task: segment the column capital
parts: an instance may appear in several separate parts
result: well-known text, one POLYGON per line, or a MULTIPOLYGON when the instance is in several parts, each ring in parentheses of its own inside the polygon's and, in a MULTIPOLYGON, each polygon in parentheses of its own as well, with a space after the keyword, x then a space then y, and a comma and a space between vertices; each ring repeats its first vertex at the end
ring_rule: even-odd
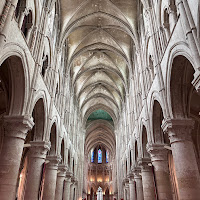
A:
POLYGON ((72 177, 72 173, 70 171, 66 171, 66 178, 71 180, 72 177))
POLYGON ((49 161, 47 164, 47 168, 58 169, 58 164, 59 164, 61 160, 61 156, 56 156, 58 155, 54 156, 56 155, 53 156, 51 155, 47 155, 46 158, 47 161, 49 161))
POLYGON ((24 116, 4 116, 3 120, 2 121, 5 132, 6 136, 10 137, 14 137, 23 139, 23 141, 26 137, 27 133, 34 125, 33 118, 30 116, 26 115, 24 116))
POLYGON ((72 176, 71 178, 71 182, 74 184, 76 184, 78 181, 76 177, 72 176))
POLYGON ((141 168, 141 170, 142 172, 147 171, 151 171, 152 169, 151 159, 149 158, 138 158, 138 163, 141 168))
POLYGON ((127 176, 128 180, 129 178, 129 181, 133 179, 134 179, 134 174, 131 170, 127 176))
POLYGON ((47 152, 49 151, 51 146, 50 142, 42 141, 31 141, 30 144, 31 144, 30 151, 30 157, 41 158, 41 159, 45 159, 46 157, 47 152))
POLYGON ((67 176, 66 175, 66 173, 68 169, 67 165, 65 165, 61 164, 63 165, 59 164, 58 167, 58 176, 63 177, 67 176))
POLYGON ((125 184, 129 183, 129 179, 128 178, 124 178, 123 181, 123 185, 127 185, 125 184))
POLYGON ((168 150, 163 147, 166 145, 162 144, 152 144, 148 143, 147 146, 147 151, 150 155, 151 156, 151 160, 152 162, 157 161, 166 161, 167 159, 168 150))
POLYGON ((140 179, 141 177, 141 168, 139 167, 134 167, 133 169, 134 179, 140 179))
POLYGON ((161 126, 164 132, 168 134, 171 144, 175 142, 178 142, 186 140, 190 141, 192 140, 191 136, 191 132, 194 127, 194 120, 190 119, 191 118, 186 119, 182 118, 184 119, 165 119, 162 124, 162 126, 161 126))

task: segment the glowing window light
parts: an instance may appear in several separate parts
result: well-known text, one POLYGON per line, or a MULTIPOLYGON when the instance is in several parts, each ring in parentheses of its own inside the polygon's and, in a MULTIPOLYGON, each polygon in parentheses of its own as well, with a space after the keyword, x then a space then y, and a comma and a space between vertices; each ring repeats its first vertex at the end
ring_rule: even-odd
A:
POLYGON ((109 153, 110 152, 106 151, 106 163, 110 162, 109 161, 109 153))
POLYGON ((94 163, 94 151, 92 151, 91 154, 91 162, 94 163))
POLYGON ((98 163, 102 163, 102 152, 100 148, 98 151, 98 163))

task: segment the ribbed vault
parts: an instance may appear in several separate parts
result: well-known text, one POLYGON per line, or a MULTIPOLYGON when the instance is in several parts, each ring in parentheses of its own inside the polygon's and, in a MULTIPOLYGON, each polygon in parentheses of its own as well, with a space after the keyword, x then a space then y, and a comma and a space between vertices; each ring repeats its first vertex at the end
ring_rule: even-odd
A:
POLYGON ((87 0, 82 1, 78 0, 61 0, 61 11, 62 15, 61 22, 62 27, 60 44, 66 44, 68 57, 67 64, 67 71, 71 78, 71 83, 82 117, 82 119, 86 127, 86 151, 89 152, 97 143, 101 143, 109 149, 113 155, 115 152, 115 143, 114 126, 121 112, 126 93, 128 93, 129 85, 128 81, 133 60, 132 57, 135 45, 137 45, 137 18, 136 14, 137 8, 137 0, 87 0), (90 114, 99 109, 105 110, 111 116, 113 120, 112 124, 106 121, 98 120, 87 123, 87 120, 90 114))

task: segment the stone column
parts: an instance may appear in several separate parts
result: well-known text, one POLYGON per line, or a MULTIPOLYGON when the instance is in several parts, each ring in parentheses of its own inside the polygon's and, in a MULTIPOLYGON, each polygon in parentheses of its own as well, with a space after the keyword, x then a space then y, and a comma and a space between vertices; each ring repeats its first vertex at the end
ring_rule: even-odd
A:
POLYGON ((47 151, 51 150, 50 149, 50 143, 41 141, 42 142, 32 141, 34 142, 30 142, 31 146, 30 151, 28 157, 28 172, 26 186, 25 195, 24 200, 33 200, 38 199, 39 193, 40 184, 41 184, 42 167, 45 161, 47 151))
POLYGON ((58 164, 61 160, 61 157, 59 156, 47 156, 47 158, 46 159, 50 162, 46 165, 45 176, 44 189, 43 196, 43 200, 54 200, 55 198, 56 183, 57 177, 58 168, 58 164))
POLYGON ((138 162, 141 167, 142 180, 143 188, 144 200, 156 200, 155 186, 154 182, 153 171, 152 166, 148 166, 152 164, 151 163, 150 159, 141 158, 143 159, 139 159, 138 162))
POLYGON ((175 166, 177 182, 178 182, 179 195, 179 199, 182 200, 197 200, 200 196, 200 177, 196 158, 194 149, 194 145, 192 141, 191 134, 191 130, 193 129, 194 121, 191 119, 175 119, 173 120, 168 120, 164 121, 162 127, 165 133, 167 132, 168 133, 171 145, 174 162, 175 166))
POLYGON ((129 184, 130 196, 130 200, 137 200, 136 195, 136 190, 135 185, 134 176, 130 176, 129 180, 129 184))
POLYGON ((28 131, 32 128, 34 124, 31 117, 25 116, 14 116, 16 117, 8 116, 4 116, 4 121, 2 125, 4 130, 4 135, 0 158, 0 199, 3 200, 11 200, 15 199, 16 195, 16 187, 19 170, 22 153, 24 145, 24 141, 26 137, 28 131))
POLYGON ((148 144, 147 149, 151 156, 151 160, 154 167, 155 176, 156 182, 158 199, 161 200, 171 200, 173 199, 172 196, 171 184, 169 175, 168 158, 168 150, 164 148, 164 145, 162 144, 148 144))
POLYGON ((20 12, 19 20, 18 21, 18 25, 21 30, 23 22, 24 21, 25 13, 25 8, 23 8, 20 12))
POLYGON ((64 183, 64 189, 63 200, 71 200, 70 197, 70 192, 71 178, 71 173, 67 172, 66 177, 64 183))
POLYGON ((67 168, 65 165, 60 165, 59 167, 58 165, 58 170, 59 172, 57 176, 56 189, 55 196, 55 200, 62 200, 63 198, 64 186, 64 182, 66 174, 67 168))
POLYGON ((125 198, 126 200, 130 200, 130 196, 129 183, 127 178, 127 182, 125 183, 125 187, 126 195, 128 196, 125 196, 125 198))
POLYGON ((173 29, 177 21, 176 6, 172 4, 170 5, 169 6, 169 17, 170 21, 172 21, 171 27, 172 25, 173 29))
POLYGON ((140 175, 139 171, 135 171, 137 172, 134 172, 134 179, 136 183, 136 194, 137 200, 144 200, 143 192, 142 179, 141 175, 140 175))

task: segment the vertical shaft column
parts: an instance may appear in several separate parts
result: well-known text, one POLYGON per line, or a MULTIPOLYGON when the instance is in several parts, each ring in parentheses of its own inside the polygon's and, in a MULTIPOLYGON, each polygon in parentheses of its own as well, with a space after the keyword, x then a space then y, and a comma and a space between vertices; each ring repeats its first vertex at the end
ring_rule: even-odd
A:
POLYGON ((58 166, 58 168, 59 172, 57 176, 56 189, 55 196, 55 200, 61 200, 63 199, 64 187, 64 182, 66 174, 67 168, 65 165, 62 165, 58 166))
POLYGON ((71 200, 70 197, 70 193, 72 192, 70 192, 71 178, 71 174, 68 172, 66 175, 66 177, 64 183, 64 189, 63 200, 71 200))
POLYGON ((130 196, 129 183, 127 178, 127 182, 125 184, 126 196, 126 200, 130 200, 130 196))
POLYGON ((24 200, 33 200, 38 199, 39 195, 39 190, 41 182, 42 168, 43 165, 45 161, 47 151, 49 151, 50 147, 50 143, 48 142, 41 142, 33 141, 35 142, 31 142, 31 146, 28 159, 28 174, 27 178, 25 195, 24 200))
POLYGON ((179 199, 182 200, 197 200, 200 196, 200 177, 196 158, 194 149, 194 145, 192 141, 191 135, 191 131, 193 128, 194 121, 190 119, 176 119, 172 120, 167 120, 163 123, 162 127, 164 131, 168 133, 171 145, 174 162, 175 166, 177 182, 178 182, 179 195, 179 199))
POLYGON ((130 200, 137 200, 136 197, 136 190, 135 185, 134 176, 131 176, 129 179, 129 184, 130 196, 130 200))
POLYGON ((171 184, 169 175, 168 160, 168 150, 164 148, 164 145, 160 144, 150 144, 152 145, 148 145, 148 152, 149 152, 151 156, 151 160, 154 167, 155 173, 156 182, 158 195, 158 199, 161 200, 171 200, 173 199, 172 196, 171 184))
POLYGON ((141 175, 140 175, 139 171, 138 171, 134 173, 134 179, 136 183, 136 192, 137 200, 144 200, 143 192, 142 179, 141 175))
POLYGON ((57 177, 58 168, 58 164, 61 160, 60 156, 47 156, 47 159, 49 162, 46 167, 45 174, 44 191, 43 196, 43 200, 54 200, 55 198, 56 183, 57 177))
POLYGON ((152 166, 148 166, 151 164, 150 159, 147 159, 143 158, 139 160, 139 164, 141 167, 142 180, 143 188, 144 200, 156 200, 155 187, 154 181, 153 172, 152 166))
POLYGON ((23 149, 24 145, 24 141, 27 134, 27 131, 32 128, 34 123, 33 123, 32 119, 26 116, 24 117, 25 116, 14 117, 6 116, 3 123, 5 134, 4 132, 3 145, 1 150, 0 161, 0 199, 3 200, 11 200, 15 199, 16 191, 17 178, 18 176, 20 163, 23 149))

